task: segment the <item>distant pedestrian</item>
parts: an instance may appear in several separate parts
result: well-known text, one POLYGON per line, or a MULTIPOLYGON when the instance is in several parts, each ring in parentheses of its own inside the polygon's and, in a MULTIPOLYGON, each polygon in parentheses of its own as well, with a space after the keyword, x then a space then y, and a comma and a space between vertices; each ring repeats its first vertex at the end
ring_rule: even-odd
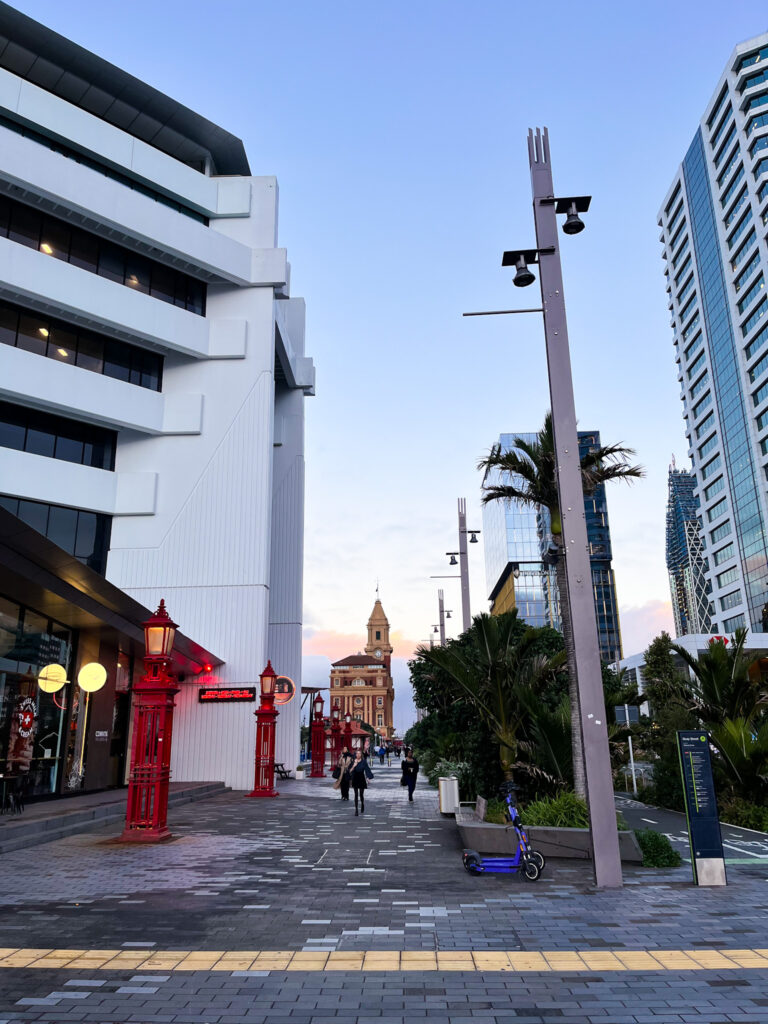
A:
POLYGON ((334 789, 340 789, 341 800, 349 801, 350 776, 349 772, 353 762, 354 758, 348 748, 344 745, 336 767, 340 771, 334 783, 334 789))
POLYGON ((385 752, 385 748, 383 744, 379 746, 378 751, 379 755, 380 765, 384 765, 385 752))
POLYGON ((386 749, 387 762, 387 766, 391 768, 391 762, 393 750, 392 746, 388 745, 386 749))
POLYGON ((365 808, 364 803, 364 796, 367 785, 367 779, 373 779, 373 774, 367 762, 363 757, 359 749, 349 772, 352 787, 354 791, 355 803, 355 816, 358 816, 358 799, 360 806, 360 813, 364 813, 365 808))
POLYGON ((406 750, 406 756, 402 763, 402 776, 401 785, 407 786, 409 797, 409 802, 413 802, 413 794, 416 783, 416 779, 419 769, 419 763, 413 754, 412 750, 406 750))

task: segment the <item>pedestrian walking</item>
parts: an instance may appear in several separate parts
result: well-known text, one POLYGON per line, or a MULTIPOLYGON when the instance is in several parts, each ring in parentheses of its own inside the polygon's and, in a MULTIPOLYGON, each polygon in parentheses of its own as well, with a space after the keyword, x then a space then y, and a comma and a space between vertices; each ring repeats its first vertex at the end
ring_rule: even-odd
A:
POLYGON ((384 766, 385 748, 383 744, 379 746, 378 751, 380 763, 381 766, 384 766))
POLYGON ((335 778, 334 789, 340 789, 341 800, 349 801, 350 776, 349 772, 354 759, 348 747, 344 746, 336 766, 333 773, 335 778), (336 773, 338 769, 338 776, 336 773))
POLYGON ((412 749, 407 749, 405 758, 402 763, 402 773, 401 785, 407 787, 409 796, 409 802, 413 802, 413 794, 419 769, 419 763, 413 754, 412 749))
POLYGON ((365 808, 364 801, 365 791, 367 787, 367 779, 373 779, 373 774, 367 762, 363 757, 359 749, 351 766, 349 773, 352 787, 354 791, 355 807, 355 816, 358 816, 358 799, 360 807, 360 813, 364 813, 365 808))
POLYGON ((386 749, 387 762, 387 766, 391 768, 391 763, 393 748, 391 745, 388 745, 386 749))

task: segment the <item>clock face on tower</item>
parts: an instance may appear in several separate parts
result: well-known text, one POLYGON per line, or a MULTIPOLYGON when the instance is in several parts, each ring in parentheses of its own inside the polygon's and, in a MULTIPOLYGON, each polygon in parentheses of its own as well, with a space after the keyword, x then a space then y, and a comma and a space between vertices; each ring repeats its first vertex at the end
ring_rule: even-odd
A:
POLYGON ((373 652, 375 657, 380 659, 382 656, 382 649, 377 647, 373 652))

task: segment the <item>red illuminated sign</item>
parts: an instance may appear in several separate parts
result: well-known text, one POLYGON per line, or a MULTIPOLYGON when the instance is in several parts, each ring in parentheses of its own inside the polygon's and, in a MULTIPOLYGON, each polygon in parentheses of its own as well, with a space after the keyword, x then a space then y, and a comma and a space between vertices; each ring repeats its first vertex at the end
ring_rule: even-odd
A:
POLYGON ((198 691, 198 699, 200 703, 212 704, 230 702, 253 702, 256 698, 256 687, 234 687, 232 688, 200 688, 198 691))

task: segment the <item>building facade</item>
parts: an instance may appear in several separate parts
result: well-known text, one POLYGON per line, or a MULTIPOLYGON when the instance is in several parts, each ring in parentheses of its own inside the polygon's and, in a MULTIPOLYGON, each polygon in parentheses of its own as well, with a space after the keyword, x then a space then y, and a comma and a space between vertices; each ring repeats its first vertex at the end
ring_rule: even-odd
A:
POLYGON ((725 635, 742 626, 761 631, 768 579, 768 298, 766 291, 768 201, 768 32, 735 47, 664 200, 659 216, 668 299, 682 401, 702 525, 702 553, 713 606, 711 629, 725 635))
POLYGON ((703 555, 698 500, 695 493, 697 480, 686 470, 678 470, 673 463, 669 470, 666 524, 666 561, 669 577, 676 636, 710 633, 710 590, 706 575, 707 564, 703 555))
POLYGON ((338 708, 342 720, 347 713, 351 714, 353 720, 367 722, 382 738, 391 739, 394 735, 393 709, 394 697, 394 687, 391 671, 391 658, 393 649, 390 643, 390 627, 380 601, 377 599, 367 625, 368 636, 365 651, 344 658, 332 664, 330 676, 330 709, 338 708))
MULTIPOLYGON (((314 369, 304 352, 304 303, 290 296, 290 266, 277 238, 277 180, 253 175, 239 138, 6 5, 0 8, 0 505, 142 608, 154 610, 162 597, 179 626, 209 655, 184 680, 177 700, 172 767, 176 780, 222 779, 237 789, 253 784, 254 708, 247 704, 201 705, 196 684, 257 684, 266 661, 300 685, 302 592, 304 397, 313 393, 314 369)), ((277 758, 289 764, 298 760, 299 700, 281 707, 277 727, 277 758)))
MULTIPOLYGON (((546 557, 551 539, 549 512, 543 508, 536 508, 512 500, 508 502, 492 502, 483 506, 483 530, 485 541, 486 577, 492 614, 500 614, 516 606, 521 617, 530 625, 561 629, 559 597, 554 568, 546 557)), ((621 652, 621 640, 605 489, 603 484, 584 500, 595 606, 601 657, 606 662, 614 661, 621 652)), ((532 443, 538 436, 532 433, 500 434, 499 442, 504 452, 513 450, 516 437, 532 443)), ((581 454, 600 444, 600 434, 595 431, 580 431, 578 437, 581 454)), ((503 482, 502 476, 495 471, 495 475, 489 474, 485 483, 503 482)))

